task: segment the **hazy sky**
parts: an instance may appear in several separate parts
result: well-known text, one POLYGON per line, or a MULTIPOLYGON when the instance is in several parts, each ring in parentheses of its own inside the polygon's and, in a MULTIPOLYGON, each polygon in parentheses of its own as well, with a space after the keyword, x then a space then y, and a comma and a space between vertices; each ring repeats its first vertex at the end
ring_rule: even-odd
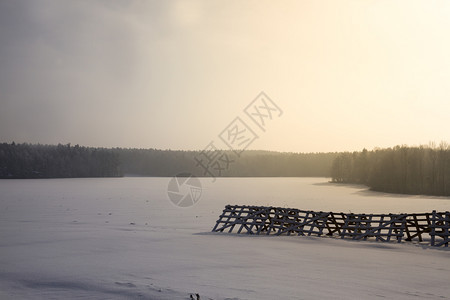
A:
POLYGON ((283 114, 268 123, 266 133, 254 128, 259 137, 249 148, 256 149, 303 152, 357 150, 406 144, 413 145, 450 139, 450 1, 334 1, 215 1, 80 1, 42 0, 34 1, 0 0, 0 142, 68 143, 92 146, 200 150, 213 140, 239 115, 249 126, 253 126, 242 111, 262 90, 282 109, 283 114))

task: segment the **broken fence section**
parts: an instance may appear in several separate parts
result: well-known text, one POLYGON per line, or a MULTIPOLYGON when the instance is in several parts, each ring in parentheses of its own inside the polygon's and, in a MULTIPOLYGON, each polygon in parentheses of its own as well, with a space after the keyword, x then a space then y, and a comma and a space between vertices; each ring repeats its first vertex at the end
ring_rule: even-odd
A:
POLYGON ((450 212, 438 212, 414 214, 362 214, 306 211, 297 209, 274 207, 227 205, 217 221, 212 232, 230 232, 252 234, 313 236, 337 236, 359 240, 373 239, 377 241, 387 242, 393 240, 399 242, 403 240, 408 241, 429 242, 431 246, 443 246, 448 247, 449 241, 450 212))

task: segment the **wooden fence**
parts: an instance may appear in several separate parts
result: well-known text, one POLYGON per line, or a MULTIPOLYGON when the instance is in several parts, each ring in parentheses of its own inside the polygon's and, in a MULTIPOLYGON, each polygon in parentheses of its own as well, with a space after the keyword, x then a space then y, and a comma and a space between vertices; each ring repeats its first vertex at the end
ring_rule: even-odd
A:
POLYGON ((410 241, 426 242, 435 247, 443 246, 448 247, 449 242, 450 212, 438 212, 415 214, 362 214, 306 211, 297 209, 274 207, 227 205, 214 226, 213 232, 231 232, 251 234, 282 235, 319 236, 325 235, 330 236, 338 236, 342 238, 350 238, 356 240, 363 240, 372 239, 378 241, 387 242, 393 240, 399 242, 403 240, 410 241))

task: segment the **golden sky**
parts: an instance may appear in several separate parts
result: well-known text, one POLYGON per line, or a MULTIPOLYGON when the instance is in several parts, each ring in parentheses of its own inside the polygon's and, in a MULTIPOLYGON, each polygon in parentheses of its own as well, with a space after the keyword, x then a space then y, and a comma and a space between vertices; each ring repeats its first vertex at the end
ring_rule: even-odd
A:
POLYGON ((7 0, 0 3, 0 141, 11 142, 69 143, 94 146, 200 150, 213 140, 237 117, 254 126, 245 116, 243 110, 262 90, 282 109, 283 114, 269 123, 266 132, 255 130, 259 137, 249 148, 282 151, 305 152, 357 150, 406 144, 413 145, 450 139, 450 2, 446 1, 218 1, 126 1, 113 3, 109 1, 21 1, 7 0))

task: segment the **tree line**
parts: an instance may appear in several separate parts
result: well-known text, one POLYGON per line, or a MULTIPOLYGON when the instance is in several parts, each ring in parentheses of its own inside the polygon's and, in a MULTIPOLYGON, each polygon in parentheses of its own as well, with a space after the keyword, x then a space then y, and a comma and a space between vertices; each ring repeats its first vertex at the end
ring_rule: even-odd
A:
POLYGON ((367 185, 373 190, 393 193, 450 196, 450 145, 442 141, 439 146, 433 143, 416 147, 400 146, 384 149, 375 149, 371 151, 364 150, 360 152, 346 153, 339 154, 332 163, 331 176, 333 182, 352 183, 358 183, 367 185))
MULTIPOLYGON (((198 161, 207 157, 203 151, 174 151, 170 150, 115 148, 110 149, 66 145, 59 144, 55 145, 0 143, 0 178, 53 178, 86 177, 148 176, 155 176, 167 177, 174 176, 180 173, 189 173, 199 177, 205 176, 224 177, 284 177, 330 177, 330 166, 339 153, 283 153, 267 151, 256 151, 248 150, 238 155, 231 151, 220 151, 221 155, 228 157, 227 164, 219 170, 217 162, 209 165, 211 173, 207 172, 198 161)), ((215 157, 215 152, 207 154, 215 157)))
POLYGON ((201 151, 174 151, 170 150, 115 148, 110 149, 66 145, 17 144, 0 143, 0 178, 52 178, 140 176, 169 177, 182 173, 189 173, 199 177, 205 176, 224 177, 331 177, 333 182, 365 184, 374 190, 387 192, 407 194, 450 195, 450 146, 443 142, 438 146, 434 144, 416 147, 400 146, 385 149, 363 150, 359 152, 323 153, 287 153, 247 150, 238 155, 231 151, 220 151, 220 156, 215 152, 206 153, 201 151), (214 155, 215 163, 207 165, 208 159, 212 159, 214 155))
POLYGON ((173 176, 180 173, 189 173, 199 177, 205 176, 226 177, 331 177, 330 171, 332 163, 339 153, 284 153, 268 151, 247 150, 238 155, 232 151, 220 151, 206 154, 201 151, 180 151, 149 149, 129 149, 117 148, 112 151, 118 154, 121 165, 122 172, 126 175, 157 176, 173 176), (222 160, 220 171, 218 163, 222 160), (213 160, 215 158, 215 163, 207 164, 213 160), (208 164, 208 170, 204 166, 208 164), (222 159, 220 155, 226 159, 222 159))
POLYGON ((0 178, 59 178, 82 177, 112 177, 121 176, 119 159, 118 155, 109 149, 88 147, 65 145, 60 144, 54 145, 28 144, 29 143, 17 144, 0 143, 0 178))

